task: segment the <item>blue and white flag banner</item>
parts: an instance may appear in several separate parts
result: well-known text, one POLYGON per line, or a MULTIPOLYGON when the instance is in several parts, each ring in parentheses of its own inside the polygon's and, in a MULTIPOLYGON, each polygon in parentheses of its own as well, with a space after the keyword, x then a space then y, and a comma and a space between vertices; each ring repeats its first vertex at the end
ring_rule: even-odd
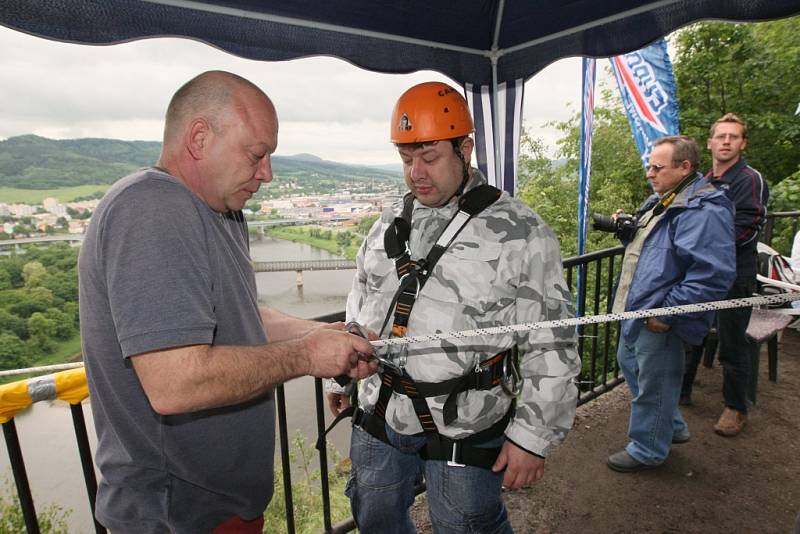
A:
POLYGON ((580 158, 578 204, 578 254, 582 256, 585 252, 585 246, 587 227, 587 218, 590 184, 591 162, 592 130, 594 103, 594 92, 596 73, 596 60, 592 58, 583 58, 582 79, 582 105, 580 139, 580 158))
POLYGON ((517 164, 521 134, 524 79, 518 79, 512 82, 502 83, 497 87, 497 101, 499 112, 495 108, 495 99, 490 85, 482 85, 464 84, 466 98, 473 116, 475 127, 476 156, 478 167, 485 175, 489 184, 506 191, 513 196, 517 193, 517 164), (499 155, 499 166, 496 162, 495 155, 499 155))
POLYGON ((666 42, 663 38, 647 47, 619 56, 615 56, 610 59, 634 138, 642 160, 643 168, 647 166, 654 141, 660 137, 679 134, 678 104, 672 66, 668 53, 666 42))

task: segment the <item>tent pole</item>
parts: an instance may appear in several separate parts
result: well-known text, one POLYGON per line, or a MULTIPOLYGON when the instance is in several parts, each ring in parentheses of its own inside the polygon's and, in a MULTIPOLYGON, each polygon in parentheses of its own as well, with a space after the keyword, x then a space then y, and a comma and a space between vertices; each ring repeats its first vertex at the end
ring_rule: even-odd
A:
POLYGON ((501 171, 502 167, 501 162, 499 135, 499 122, 500 105, 499 100, 497 66, 498 60, 498 56, 494 54, 491 56, 492 70, 492 84, 491 88, 492 94, 492 111, 491 115, 492 119, 493 146, 495 158, 495 180, 501 190, 502 189, 504 180, 501 171))
POLYGON ((492 47, 490 55, 492 70, 492 91, 491 100, 493 109, 491 115, 492 119, 493 145, 495 157, 495 182, 501 190, 504 189, 504 184, 505 180, 502 174, 503 163, 501 159, 500 138, 501 140, 500 123, 500 116, 501 110, 500 106, 498 80, 498 64, 500 56, 505 53, 499 49, 499 44, 500 32, 505 5, 505 0, 500 0, 497 9, 492 47))

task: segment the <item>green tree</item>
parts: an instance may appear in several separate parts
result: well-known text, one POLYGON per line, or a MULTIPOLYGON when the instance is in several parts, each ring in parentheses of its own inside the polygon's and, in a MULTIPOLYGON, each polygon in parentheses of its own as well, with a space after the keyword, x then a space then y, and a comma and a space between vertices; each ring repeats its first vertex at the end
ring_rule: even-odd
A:
POLYGON ((28 335, 26 320, 5 310, 0 309, 0 333, 11 333, 21 339, 27 339, 28 335))
POLYGON ((61 310, 69 316, 72 321, 73 327, 77 330, 79 326, 79 308, 78 304, 77 299, 74 301, 66 302, 61 310))
POLYGON ((27 367, 28 362, 28 350, 24 342, 14 334, 3 331, 0 335, 0 368, 5 369, 15 369, 27 367))
POLYGON ((339 246, 343 248, 348 247, 352 239, 353 235, 350 231, 346 231, 336 233, 336 241, 339 246))
POLYGON ((53 322, 55 326, 53 336, 59 340, 67 340, 71 338, 77 333, 74 322, 74 318, 69 314, 57 308, 50 308, 44 314, 46 318, 53 322))
POLYGON ((54 344, 53 339, 56 336, 57 328, 56 322, 49 318, 44 313, 38 312, 34 312, 27 321, 28 330, 30 337, 28 341, 30 347, 37 351, 46 353, 53 349, 54 344))
POLYGON ((54 297, 54 303, 60 307, 67 302, 77 302, 78 298, 78 284, 77 275, 74 268, 67 272, 61 271, 56 272, 45 277, 41 282, 41 286, 51 291, 54 297))
POLYGON ((24 280, 22 276, 22 269, 18 254, 12 254, 9 258, 0 259, 0 270, 4 271, 9 275, 11 286, 15 288, 21 287, 24 283, 24 280))
POLYGON ((7 308, 9 312, 23 318, 27 319, 34 313, 39 312, 43 312, 52 307, 54 299, 52 293, 49 289, 42 287, 33 287, 35 288, 6 291, 4 296, 16 301, 7 308))
MULTIPOLYGON (((795 211, 800 209, 800 170, 799 170, 774 186, 770 192, 769 210, 774 212, 787 211, 795 211)), ((776 219, 774 229, 773 227, 772 247, 785 255, 790 255, 793 241, 793 225, 791 219, 776 219)))
POLYGON ((11 276, 8 271, 4 270, 0 268, 0 291, 12 288, 11 276))
POLYGON ((356 229, 357 233, 363 236, 366 236, 374 223, 381 216, 377 215, 369 215, 360 219, 357 225, 356 229))
MULTIPOLYGON (((693 137, 704 146, 711 124, 726 112, 734 112, 748 122, 749 140, 746 155, 749 163, 761 171, 771 184, 776 184, 797 170, 800 158, 800 119, 794 114, 800 99, 800 16, 756 24, 738 24, 719 22, 704 22, 692 25, 675 33, 674 71, 677 83, 682 133, 693 137)), ((710 167, 709 155, 704 153, 703 168, 710 167)))
POLYGON ((35 287, 41 285, 41 284, 47 275, 47 270, 39 261, 32 261, 24 264, 22 271, 26 287, 35 287))
MULTIPOLYGON (((577 213, 580 117, 576 114, 570 120, 554 124, 563 134, 557 145, 557 163, 551 163, 540 140, 524 135, 519 164, 520 198, 534 209, 552 228, 561 241, 562 256, 567 257, 577 254, 577 213)), ((588 213, 610 214, 619 207, 628 212, 634 211, 652 192, 645 176, 621 103, 612 91, 603 88, 601 101, 595 109, 590 189, 588 213)), ((587 237, 587 252, 617 246, 618 242, 610 234, 593 231, 589 227, 587 237)))

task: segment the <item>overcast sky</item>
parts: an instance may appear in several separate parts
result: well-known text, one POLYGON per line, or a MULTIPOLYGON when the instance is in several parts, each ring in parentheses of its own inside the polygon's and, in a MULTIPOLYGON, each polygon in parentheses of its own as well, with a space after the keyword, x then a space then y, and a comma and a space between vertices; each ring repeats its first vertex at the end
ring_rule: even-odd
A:
MULTIPOLYGON (((270 95, 276 105, 280 122, 278 154, 287 156, 305 151, 333 161, 369 164, 398 163, 397 155, 388 141, 388 120, 395 100, 404 90, 418 82, 433 80, 452 81, 437 72, 427 71, 406 75, 390 75, 364 71, 336 58, 317 57, 283 62, 258 62, 239 58, 201 43, 185 39, 161 38, 110 46, 92 46, 68 44, 37 38, 0 26, 0 138, 31 133, 57 139, 91 137, 160 141, 164 111, 172 94, 182 83, 204 70, 217 69, 232 71, 253 81, 270 95)), ((572 57, 549 66, 525 85, 524 126, 551 145, 559 135, 555 130, 541 127, 549 121, 565 119, 580 108, 580 60, 572 57)))

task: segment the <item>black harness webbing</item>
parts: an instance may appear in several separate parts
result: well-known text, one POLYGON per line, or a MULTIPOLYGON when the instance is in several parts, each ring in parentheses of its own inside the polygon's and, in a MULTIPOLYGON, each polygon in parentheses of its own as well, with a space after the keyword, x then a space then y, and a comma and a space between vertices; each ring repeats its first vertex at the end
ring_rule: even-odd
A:
MULTIPOLYGON (((452 466, 463 466, 467 465, 491 470, 502 447, 481 447, 480 445, 495 439, 503 434, 514 413, 515 403, 512 402, 511 406, 504 416, 490 427, 465 438, 456 440, 437 433, 438 448, 431 450, 430 441, 426 439, 426 444, 419 452, 420 457, 426 460, 438 460, 445 461, 452 466)), ((386 431, 386 420, 356 407, 353 411, 353 425, 367 432, 377 439, 389 443, 386 431)))
POLYGON ((400 280, 400 285, 381 328, 382 335, 394 309, 394 320, 390 334, 395 337, 403 337, 407 330, 408 320, 418 294, 426 282, 436 264, 461 231, 471 219, 496 201, 501 196, 501 191, 495 187, 484 184, 471 189, 458 200, 458 209, 438 238, 425 258, 417 261, 411 259, 409 243, 414 196, 409 192, 404 198, 404 206, 400 217, 396 217, 384 235, 384 246, 389 258, 394 260, 397 275, 400 280))
MULTIPOLYGON (((515 405, 513 401, 507 413, 490 427, 463 439, 454 440, 439 433, 425 398, 448 395, 443 408, 443 422, 447 426, 457 418, 457 394, 469 390, 485 390, 494 388, 502 382, 505 358, 516 359, 515 351, 510 349, 481 362, 471 373, 438 383, 415 382, 404 369, 401 375, 386 367, 381 374, 382 383, 372 415, 359 408, 350 407, 339 414, 318 441, 317 448, 324 447, 324 437, 341 419, 352 415, 353 425, 363 429, 378 439, 388 443, 386 432, 386 411, 393 392, 404 394, 410 399, 426 439, 426 444, 419 453, 424 460, 446 460, 449 465, 460 466, 468 465, 490 469, 501 451, 499 447, 487 448, 478 446, 502 435, 513 414, 515 405)), ((467 223, 500 197, 501 191, 489 185, 481 185, 464 194, 458 201, 458 210, 440 235, 425 259, 417 261, 411 259, 409 242, 414 197, 409 193, 404 198, 404 206, 400 217, 396 218, 384 234, 384 244, 388 257, 394 260, 400 284, 381 328, 381 336, 394 310, 394 320, 390 336, 402 337, 407 331, 408 320, 418 294, 431 274, 433 268, 467 223)))
MULTIPOLYGON (((511 351, 505 351, 483 362, 468 374, 438 383, 415 382, 404 369, 402 374, 384 368, 378 399, 372 415, 357 409, 353 421, 377 438, 386 441, 385 426, 386 409, 393 392, 404 394, 410 399, 426 439, 426 444, 419 454, 423 458, 449 461, 452 465, 471 465, 490 469, 501 449, 487 449, 473 446, 503 434, 511 412, 485 431, 463 440, 452 440, 439 433, 425 398, 448 395, 443 408, 443 422, 447 426, 457 418, 457 395, 463 391, 490 389, 500 384, 504 358, 512 358, 511 351)), ((489 185, 481 185, 462 195, 458 202, 458 209, 425 258, 418 261, 412 260, 409 243, 414 196, 406 195, 401 216, 396 218, 384 234, 384 244, 388 257, 394 260, 400 284, 381 328, 382 335, 394 310, 394 318, 390 336, 401 337, 406 334, 410 315, 417 297, 441 257, 470 220, 496 201, 501 196, 501 191, 489 185)))

